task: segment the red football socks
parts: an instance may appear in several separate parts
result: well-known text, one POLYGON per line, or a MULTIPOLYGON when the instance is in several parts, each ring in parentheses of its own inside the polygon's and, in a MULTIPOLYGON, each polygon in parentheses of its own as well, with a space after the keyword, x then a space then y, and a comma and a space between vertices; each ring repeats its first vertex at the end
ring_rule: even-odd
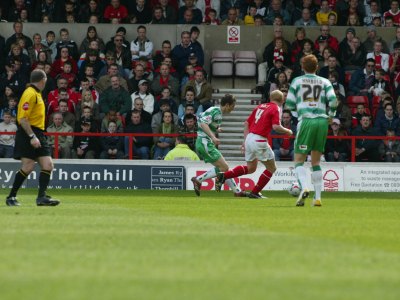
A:
POLYGON ((252 192, 253 194, 257 194, 267 185, 270 180, 272 176, 272 173, 268 170, 266 169, 261 175, 257 183, 253 189, 252 192))
POLYGON ((246 166, 238 166, 234 168, 225 172, 224 175, 225 179, 228 179, 238 177, 243 175, 248 174, 248 167, 246 166))

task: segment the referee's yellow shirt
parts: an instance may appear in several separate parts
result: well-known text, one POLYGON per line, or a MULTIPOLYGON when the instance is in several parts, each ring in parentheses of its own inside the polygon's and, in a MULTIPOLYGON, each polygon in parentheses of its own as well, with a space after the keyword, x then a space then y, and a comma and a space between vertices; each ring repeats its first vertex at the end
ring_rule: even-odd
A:
POLYGON ((17 121, 19 125, 22 118, 26 118, 29 122, 31 126, 44 130, 45 128, 45 104, 41 95, 40 90, 33 86, 29 86, 23 93, 18 105, 17 121))

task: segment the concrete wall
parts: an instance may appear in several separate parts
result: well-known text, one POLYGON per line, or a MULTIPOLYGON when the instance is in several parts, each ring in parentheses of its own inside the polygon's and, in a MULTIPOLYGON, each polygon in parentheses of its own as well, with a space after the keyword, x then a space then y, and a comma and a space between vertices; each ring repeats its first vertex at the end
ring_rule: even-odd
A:
MULTIPOLYGON (((209 60, 212 50, 255 50, 260 61, 264 48, 273 38, 273 26, 256 27, 248 26, 241 26, 241 44, 227 44, 227 26, 207 26, 199 25, 201 33, 199 41, 202 43, 205 53, 206 70, 209 70, 209 60)), ((86 35, 88 24, 66 24, 52 23, 48 24, 36 23, 25 23, 23 33, 31 38, 35 32, 39 33, 44 37, 47 31, 51 30, 55 32, 58 38, 60 28, 65 27, 69 29, 71 38, 76 41, 79 47, 82 40, 86 35)), ((190 30, 191 26, 181 25, 146 25, 148 33, 148 38, 153 41, 155 50, 161 49, 161 44, 163 40, 170 40, 174 45, 180 42, 180 33, 184 30, 190 30)), ((96 27, 100 37, 106 42, 113 36, 120 25, 104 24, 97 24, 96 27)), ((395 38, 395 28, 377 28, 378 34, 384 38, 388 43, 395 38)), ((0 34, 6 38, 13 34, 12 23, 0 23, 0 34)), ((130 41, 136 38, 136 29, 138 25, 130 24, 122 24, 127 30, 127 39, 130 41)), ((344 38, 346 27, 332 27, 331 33, 338 38, 339 42, 344 38)), ((286 39, 290 41, 294 40, 295 27, 291 26, 285 26, 283 32, 286 39)), ((313 40, 320 34, 319 27, 309 27, 307 30, 307 37, 313 40)), ((366 37, 366 27, 357 27, 356 34, 364 41, 366 37)))

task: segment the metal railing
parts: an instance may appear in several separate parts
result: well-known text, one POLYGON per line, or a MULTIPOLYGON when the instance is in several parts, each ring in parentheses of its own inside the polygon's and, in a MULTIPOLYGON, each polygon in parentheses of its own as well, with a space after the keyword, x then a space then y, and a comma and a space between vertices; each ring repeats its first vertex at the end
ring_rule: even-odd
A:
MULTIPOLYGON (((400 137, 396 136, 391 137, 383 136, 328 136, 328 139, 350 140, 351 144, 351 150, 350 161, 355 163, 356 159, 356 141, 361 139, 374 140, 400 140, 400 137)), ((86 136, 103 137, 110 136, 110 133, 92 133, 74 132, 60 133, 56 132, 52 133, 46 132, 45 135, 50 136, 54 136, 54 158, 59 158, 59 136, 86 136)), ((169 137, 175 137, 182 134, 165 134, 143 133, 114 133, 113 136, 118 136, 129 137, 128 153, 128 157, 130 160, 133 159, 133 152, 134 146, 133 137, 154 137, 158 136, 169 137)), ((273 135, 269 135, 269 142, 272 146, 272 139, 277 138, 281 139, 284 138, 290 138, 294 140, 295 136, 273 135)), ((0 135, 15 135, 15 132, 0 132, 0 135)), ((183 134, 187 137, 195 137, 197 134, 183 134)))

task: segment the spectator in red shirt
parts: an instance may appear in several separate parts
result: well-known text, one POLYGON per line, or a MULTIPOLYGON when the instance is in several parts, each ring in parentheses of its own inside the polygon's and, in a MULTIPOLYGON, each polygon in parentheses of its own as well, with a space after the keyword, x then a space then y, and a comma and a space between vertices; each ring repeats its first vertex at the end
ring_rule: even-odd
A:
POLYGON ((72 67, 72 71, 74 74, 78 74, 78 70, 76 61, 69 55, 69 48, 67 47, 62 47, 60 53, 61 53, 60 58, 55 60, 52 65, 52 69, 51 76, 55 77, 63 72, 64 63, 68 61, 71 63, 72 67))
POLYGON ((63 88, 60 88, 58 92, 58 97, 55 101, 49 102, 49 103, 47 107, 47 120, 50 120, 50 116, 55 112, 59 112, 59 105, 60 101, 66 101, 68 106, 68 111, 72 113, 76 112, 75 111, 75 107, 74 104, 70 98, 69 100, 69 95, 67 89, 63 88))
POLYGON ((125 18, 129 17, 128 16, 128 12, 127 8, 123 5, 121 5, 120 0, 111 0, 110 3, 106 8, 104 12, 104 18, 106 22, 111 22, 112 19, 118 19, 120 24, 125 18))
POLYGON ((78 78, 76 74, 72 72, 72 63, 69 61, 67 61, 64 63, 63 72, 58 75, 58 77, 61 77, 67 79, 68 83, 68 88, 76 90, 78 86, 78 78))
POLYGON ((57 79, 57 88, 51 91, 48 95, 48 102, 47 100, 48 106, 52 101, 58 102, 59 98, 59 90, 62 89, 66 89, 69 96, 68 98, 74 102, 75 104, 77 103, 79 98, 79 94, 72 90, 73 89, 68 89, 68 83, 67 79, 61 77, 57 79))
POLYGON ((335 51, 337 55, 339 48, 339 43, 336 37, 330 35, 330 29, 329 25, 322 25, 320 29, 321 33, 322 34, 316 38, 314 45, 316 51, 319 51, 320 44, 319 41, 321 40, 325 40, 327 41, 327 45, 335 51))
POLYGON ((390 6, 390 10, 386 11, 383 15, 384 19, 386 19, 386 17, 391 16, 393 19, 393 25, 397 27, 398 26, 400 26, 400 16, 399 1, 397 0, 392 0, 390 6))

